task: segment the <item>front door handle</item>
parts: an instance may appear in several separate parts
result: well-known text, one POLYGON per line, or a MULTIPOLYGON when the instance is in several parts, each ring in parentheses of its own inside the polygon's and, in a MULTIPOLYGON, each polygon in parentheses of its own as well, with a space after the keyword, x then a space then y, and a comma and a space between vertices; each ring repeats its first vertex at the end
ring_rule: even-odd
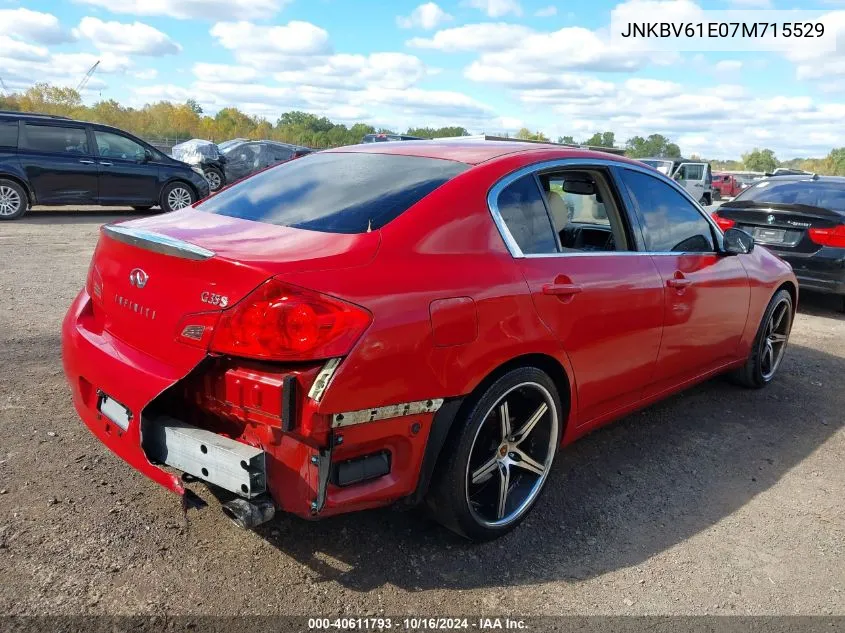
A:
POLYGON ((543 285, 542 290, 544 295, 569 296, 582 292, 582 287, 578 285, 569 283, 552 283, 543 285))
POLYGON ((81 159, 80 158, 79 163, 84 164, 94 164, 95 161, 86 159, 81 159))
POLYGON ((678 290, 682 290, 686 288, 691 285, 692 281, 688 279, 678 270, 673 278, 667 280, 666 285, 671 288, 674 288, 678 290))

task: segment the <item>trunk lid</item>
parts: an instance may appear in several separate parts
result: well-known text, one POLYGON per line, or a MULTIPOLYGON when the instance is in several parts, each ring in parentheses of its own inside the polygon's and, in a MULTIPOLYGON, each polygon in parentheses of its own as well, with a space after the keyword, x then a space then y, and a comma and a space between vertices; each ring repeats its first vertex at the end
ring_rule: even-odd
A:
POLYGON ((745 230, 754 236, 756 241, 763 245, 792 250, 796 252, 811 253, 816 251, 822 246, 813 242, 806 233, 809 228, 829 228, 842 224, 845 218, 841 213, 825 208, 808 205, 747 201, 737 200, 722 205, 717 211, 719 216, 736 222, 736 227, 745 230))
MULTIPOLYGON (((282 227, 192 210, 105 226, 94 255, 92 275, 97 276, 101 295, 96 308, 101 326, 113 336, 154 357, 172 364, 187 356, 195 359, 197 350, 176 339, 190 316, 199 313, 216 313, 235 304, 270 277, 287 272, 345 268, 363 265, 372 259, 378 247, 379 234, 339 235, 282 227)), ((204 320, 206 327, 212 327, 216 320, 212 318, 204 320)), ((206 345, 211 332, 206 331, 203 341, 206 345)))

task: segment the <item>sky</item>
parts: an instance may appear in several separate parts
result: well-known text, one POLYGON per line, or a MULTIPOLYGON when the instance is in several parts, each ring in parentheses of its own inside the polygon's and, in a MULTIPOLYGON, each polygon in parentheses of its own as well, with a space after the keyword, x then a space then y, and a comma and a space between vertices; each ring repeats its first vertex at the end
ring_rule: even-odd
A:
POLYGON ((274 122, 282 112, 301 109, 344 123, 364 122, 401 131, 410 126, 462 125, 472 133, 511 134, 524 126, 555 139, 568 134, 581 141, 599 131, 614 131, 619 145, 634 135, 663 134, 680 145, 683 154, 732 159, 755 147, 771 147, 781 159, 824 155, 845 142, 845 0, 627 0, 440 0, 433 2, 390 0, 0 0, 0 75, 8 90, 22 90, 39 80, 75 87, 97 59, 101 63, 82 96, 86 103, 110 98, 135 107, 154 101, 196 99, 208 114, 231 105, 274 122), (748 9, 759 13, 763 22, 766 9, 819 9, 829 32, 837 34, 837 51, 822 53, 800 48, 781 52, 651 52, 618 45, 609 35, 612 10, 653 20, 694 14, 701 10, 748 9))

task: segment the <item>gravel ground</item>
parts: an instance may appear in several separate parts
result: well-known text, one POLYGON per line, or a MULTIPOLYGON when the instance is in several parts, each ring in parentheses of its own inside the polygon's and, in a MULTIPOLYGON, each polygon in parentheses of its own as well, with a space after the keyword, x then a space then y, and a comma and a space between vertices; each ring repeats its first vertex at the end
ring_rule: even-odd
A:
POLYGON ((845 318, 827 297, 804 295, 786 360, 774 385, 753 393, 716 379, 618 422, 579 441, 560 455, 538 508, 516 532, 496 542, 478 546, 467 544, 414 511, 380 510, 312 523, 284 516, 254 533, 236 529, 214 505, 183 518, 178 498, 139 475, 99 444, 75 416, 60 365, 60 322, 70 302, 83 283, 100 223, 122 219, 124 213, 35 211, 22 220, 0 225, 0 614, 167 614, 424 615, 517 614, 845 614, 845 422, 845 318))

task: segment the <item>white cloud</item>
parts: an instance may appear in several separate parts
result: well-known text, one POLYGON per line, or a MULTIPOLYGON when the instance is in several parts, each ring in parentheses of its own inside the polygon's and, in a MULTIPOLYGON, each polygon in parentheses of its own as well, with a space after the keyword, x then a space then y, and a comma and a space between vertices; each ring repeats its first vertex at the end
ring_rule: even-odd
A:
POLYGON ((489 17, 496 18, 511 14, 518 16, 522 16, 522 10, 521 6, 517 0, 465 0, 464 5, 481 10, 489 17))
POLYGON ((23 8, 16 9, 0 9, 0 35, 6 35, 13 36, 22 41, 29 41, 42 44, 55 44, 64 42, 70 39, 68 34, 61 26, 57 17, 51 14, 38 12, 23 8))
POLYGON ((431 38, 413 38, 407 42, 408 46, 415 48, 432 49, 448 52, 467 51, 490 51, 511 48, 515 42, 530 35, 532 31, 527 27, 520 25, 504 23, 479 23, 437 31, 431 38))
POLYGON ((131 24, 113 21, 105 22, 93 17, 84 17, 75 31, 78 37, 88 39, 98 50, 137 55, 158 56, 179 53, 182 47, 164 33, 146 24, 137 21, 131 24))
POLYGON ((275 74, 275 78, 282 83, 299 84, 337 88, 360 89, 370 86, 381 86, 395 88, 407 88, 413 86, 430 72, 421 60, 414 56, 402 53, 374 53, 370 55, 339 54, 328 57, 321 63, 315 63, 303 70, 283 71, 275 74))
POLYGON ((741 70, 743 66, 743 62, 738 60, 721 60, 712 66, 714 70, 720 72, 735 72, 741 70))
POLYGON ((158 71, 153 68, 147 68, 149 69, 140 70, 132 72, 132 76, 142 81, 149 81, 155 79, 158 75, 158 71))
POLYGON ((537 17, 551 17, 556 15, 558 11, 556 6, 550 4, 549 6, 541 8, 535 11, 534 14, 537 17))
POLYGON ((398 16, 396 20, 399 27, 407 29, 417 27, 427 30, 430 30, 445 22, 454 19, 451 15, 442 10, 435 2, 429 2, 418 6, 413 10, 409 16, 398 16))
POLYGON ((5 35, 0 35, 0 55, 11 58, 23 61, 38 61, 46 59, 50 53, 47 48, 33 45, 17 40, 11 38, 5 35))
POLYGON ((761 9, 771 8, 772 6, 771 0, 729 0, 729 2, 732 6, 732 8, 745 9, 751 8, 752 9, 756 8, 761 9))
POLYGON ((786 54, 786 58, 796 64, 796 75, 797 79, 814 80, 823 80, 820 85, 823 90, 842 89, 842 81, 845 77, 845 11, 833 11, 823 15, 819 18, 825 27, 825 35, 833 34, 836 39, 836 52, 825 52, 804 48, 797 48, 786 54))
POLYGON ((223 22, 215 24, 210 31, 223 47, 230 50, 240 63, 270 70, 287 70, 293 67, 306 68, 309 62, 308 58, 317 55, 325 55, 331 52, 328 34, 325 30, 308 22, 295 21, 279 26, 261 26, 248 22, 223 22))
POLYGON ((82 3, 104 8, 113 13, 147 16, 166 16, 178 19, 221 20, 236 19, 258 19, 271 17, 293 0, 77 0, 82 3))

